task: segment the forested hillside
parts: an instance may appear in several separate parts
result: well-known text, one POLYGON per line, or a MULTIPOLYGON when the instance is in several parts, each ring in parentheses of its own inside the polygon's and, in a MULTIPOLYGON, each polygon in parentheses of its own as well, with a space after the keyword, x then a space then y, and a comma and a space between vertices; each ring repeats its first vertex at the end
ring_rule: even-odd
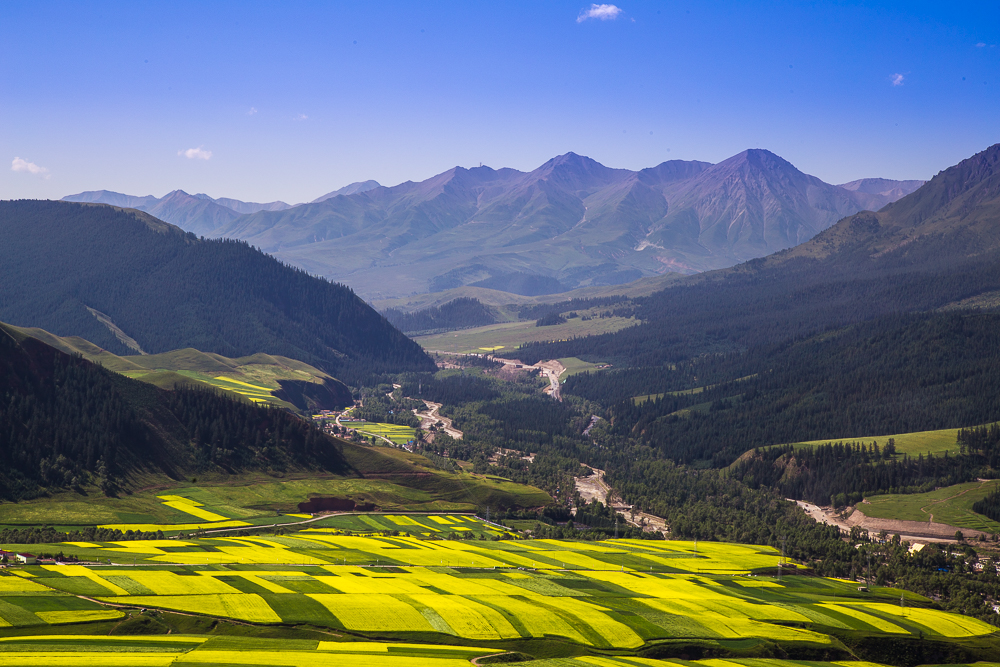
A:
POLYGON ((105 494, 114 495, 144 474, 159 474, 176 480, 192 472, 305 469, 350 474, 352 469, 342 453, 342 445, 283 410, 255 407, 208 391, 181 389, 168 392, 112 372, 83 359, 64 354, 5 325, 0 325, 0 436, 0 495, 7 501, 33 497, 48 487, 79 489, 97 484, 105 494))
POLYGON ((449 302, 439 307, 433 307, 409 313, 397 308, 389 308, 382 314, 395 326, 402 331, 409 334, 420 332, 425 333, 488 325, 497 322, 497 316, 495 310, 474 298, 462 297, 449 302))
POLYGON ((79 335, 117 354, 155 353, 190 347, 234 358, 264 352, 303 360, 347 381, 381 372, 434 368, 425 354, 350 290, 285 265, 242 242, 201 239, 140 212, 98 205, 42 201, 0 201, 0 318, 15 325, 40 327, 58 335, 79 335))
POLYGON ((636 373, 626 370, 570 376, 563 390, 609 406, 614 432, 639 438, 678 463, 709 459, 716 465, 727 465, 749 448, 827 438, 850 438, 866 433, 897 433, 959 427, 1000 420, 1000 314, 956 313, 888 317, 788 343, 755 346, 746 351, 701 357, 636 373))

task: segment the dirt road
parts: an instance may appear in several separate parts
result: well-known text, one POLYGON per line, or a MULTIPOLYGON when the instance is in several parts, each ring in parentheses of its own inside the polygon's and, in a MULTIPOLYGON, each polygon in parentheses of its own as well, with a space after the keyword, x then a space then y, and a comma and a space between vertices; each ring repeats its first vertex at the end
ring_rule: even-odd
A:
POLYGON ((454 427, 451 419, 440 415, 438 411, 443 405, 422 399, 426 407, 424 410, 413 409, 414 414, 421 419, 420 429, 429 432, 429 428, 440 421, 444 424, 442 430, 454 439, 463 439, 463 432, 454 427))
MULTIPOLYGON (((953 526, 921 522, 878 519, 865 516, 861 510, 857 509, 845 520, 838 517, 832 508, 819 506, 802 501, 786 499, 799 505, 810 517, 818 522, 839 527, 843 533, 849 533, 852 526, 858 526, 868 531, 871 536, 884 530, 889 534, 899 534, 901 539, 913 543, 937 542, 942 543, 955 543, 954 532, 959 529, 953 526)), ((966 529, 967 536, 977 534, 966 529)))
POLYGON ((562 401, 559 378, 567 370, 558 360, 546 360, 533 365, 526 365, 515 359, 508 359, 491 355, 446 352, 437 350, 425 350, 429 353, 442 354, 453 356, 472 356, 485 357, 493 361, 501 363, 505 366, 528 370, 532 369, 537 370, 550 381, 550 386, 543 391, 557 400, 562 401))
POLYGON ((576 489, 584 500, 589 502, 595 499, 604 504, 613 507, 624 519, 626 523, 639 528, 647 532, 668 532, 668 527, 666 522, 663 518, 636 510, 630 505, 626 504, 619 498, 614 495, 612 490, 604 479, 605 471, 588 466, 592 472, 590 476, 574 478, 576 489))

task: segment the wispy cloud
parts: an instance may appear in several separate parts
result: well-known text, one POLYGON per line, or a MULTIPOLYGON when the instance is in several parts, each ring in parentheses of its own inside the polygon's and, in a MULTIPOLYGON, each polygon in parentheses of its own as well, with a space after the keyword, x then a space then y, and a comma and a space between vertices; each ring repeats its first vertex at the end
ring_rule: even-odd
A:
POLYGON ((294 120, 303 121, 308 119, 307 115, 303 113, 301 113, 296 116, 295 116, 294 120))
POLYGON ((904 75, 899 73, 895 73, 891 78, 891 82, 894 87, 902 86, 904 83, 904 75))
POLYGON ((19 157, 15 157, 12 161, 12 165, 11 170, 15 172, 23 172, 42 177, 46 179, 50 178, 49 170, 34 163, 25 160, 19 157))
POLYGON ((255 115, 258 111, 255 107, 251 107, 246 113, 246 115, 255 115))
POLYGON ((589 19, 595 19, 604 21, 609 20, 614 20, 622 13, 622 9, 612 4, 592 4, 589 8, 583 9, 578 16, 577 22, 580 23, 589 19))
POLYGON ((976 47, 980 48, 984 48, 986 45, 986 43, 982 42, 980 42, 976 44, 976 47))
POLYGON ((203 146, 198 146, 200 147, 178 151, 178 156, 183 156, 189 159, 194 159, 209 160, 213 155, 212 151, 204 150, 203 146))

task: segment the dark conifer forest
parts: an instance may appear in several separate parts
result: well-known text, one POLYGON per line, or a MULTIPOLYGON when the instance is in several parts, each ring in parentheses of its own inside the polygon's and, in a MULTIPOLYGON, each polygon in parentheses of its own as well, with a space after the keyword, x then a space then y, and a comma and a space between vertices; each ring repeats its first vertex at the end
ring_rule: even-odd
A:
POLYGON ((17 336, 12 330, 0 326, 0 497, 8 501, 34 497, 48 488, 76 488, 99 486, 106 495, 116 495, 133 476, 157 472, 178 479, 190 472, 307 469, 345 473, 350 471, 336 441, 284 410, 259 407, 231 399, 211 391, 183 389, 168 391, 116 374, 84 360, 61 353, 33 338, 17 336))

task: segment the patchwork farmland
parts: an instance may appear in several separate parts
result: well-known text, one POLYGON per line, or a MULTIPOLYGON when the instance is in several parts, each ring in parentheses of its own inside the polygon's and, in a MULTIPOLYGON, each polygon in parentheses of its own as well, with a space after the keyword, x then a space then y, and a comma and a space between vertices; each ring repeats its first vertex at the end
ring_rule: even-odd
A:
POLYGON ((845 642, 859 636, 881 636, 897 641, 921 637, 945 642, 972 641, 995 647, 996 628, 977 620, 940 611, 926 598, 892 589, 859 590, 857 583, 813 577, 772 548, 733 544, 652 540, 569 541, 461 538, 476 532, 486 536, 484 524, 466 515, 400 515, 330 517, 372 531, 367 537, 345 526, 305 527, 290 535, 63 543, 49 546, 81 559, 79 563, 28 565, 0 575, 0 664, 68 664, 76 650, 103 664, 321 664, 464 665, 471 658, 509 651, 554 659, 537 665, 606 665, 669 664, 636 656, 645 652, 696 643, 730 656, 752 647, 781 646, 784 653, 851 657, 845 642), (254 629, 299 627, 332 640, 268 643, 263 639, 183 635, 182 629, 202 621, 252 634, 254 629), (120 625, 141 623, 164 628, 179 622, 178 634, 136 639, 106 635, 120 625), (73 632, 43 643, 33 637, 60 632, 66 626, 73 632), (394 536, 388 526, 419 528, 394 536))

